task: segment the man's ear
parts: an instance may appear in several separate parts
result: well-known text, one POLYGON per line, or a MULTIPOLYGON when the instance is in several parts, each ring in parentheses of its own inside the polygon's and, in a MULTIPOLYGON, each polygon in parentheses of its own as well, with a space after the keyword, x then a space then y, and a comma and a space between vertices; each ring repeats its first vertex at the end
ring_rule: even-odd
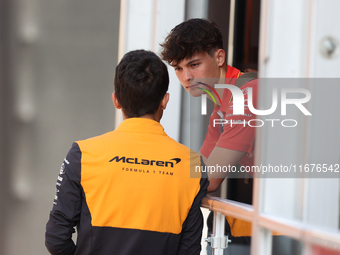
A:
POLYGON ((222 49, 218 49, 215 54, 215 55, 217 59, 218 65, 221 66, 225 63, 225 51, 222 49))
POLYGON ((114 105, 117 109, 121 109, 122 108, 118 101, 117 97, 116 96, 115 92, 113 92, 112 95, 112 100, 114 105))
POLYGON ((166 93, 163 98, 161 102, 162 111, 163 110, 165 110, 168 102, 169 100, 169 93, 166 93))

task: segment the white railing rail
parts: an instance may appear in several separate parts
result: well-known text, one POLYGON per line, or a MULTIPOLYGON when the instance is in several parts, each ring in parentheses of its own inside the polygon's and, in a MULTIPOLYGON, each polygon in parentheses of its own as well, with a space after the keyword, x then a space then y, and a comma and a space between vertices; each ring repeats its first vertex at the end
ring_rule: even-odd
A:
MULTIPOLYGON (((253 206, 217 197, 207 196, 202 201, 202 207, 210 210, 214 212, 213 236, 218 240, 224 237, 224 216, 229 216, 250 222, 254 224, 255 222, 261 228, 270 230, 300 241, 306 243, 340 251, 340 232, 321 228, 317 226, 313 226, 305 224, 303 222, 296 220, 292 220, 274 216, 263 213, 256 213, 253 206)), ((223 254, 223 246, 215 246, 213 255, 223 254)))

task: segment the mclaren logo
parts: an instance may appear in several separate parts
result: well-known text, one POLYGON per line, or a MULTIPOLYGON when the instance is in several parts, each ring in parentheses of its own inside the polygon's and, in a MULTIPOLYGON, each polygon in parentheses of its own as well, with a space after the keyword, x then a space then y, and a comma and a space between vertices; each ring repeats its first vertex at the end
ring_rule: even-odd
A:
POLYGON ((132 164, 141 165, 147 165, 163 167, 174 167, 174 164, 177 164, 182 161, 181 160, 180 158, 173 158, 168 161, 162 161, 145 159, 131 158, 129 158, 124 156, 122 157, 116 156, 109 161, 110 162, 119 162, 132 164))

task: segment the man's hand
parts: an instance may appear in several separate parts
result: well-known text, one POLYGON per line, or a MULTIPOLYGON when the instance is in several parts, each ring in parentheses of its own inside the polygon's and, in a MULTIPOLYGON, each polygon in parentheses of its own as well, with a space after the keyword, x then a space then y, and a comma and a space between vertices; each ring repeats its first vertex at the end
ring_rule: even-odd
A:
POLYGON ((207 193, 216 192, 214 191, 218 190, 219 186, 220 186, 224 179, 225 178, 209 178, 209 185, 207 189, 207 193))

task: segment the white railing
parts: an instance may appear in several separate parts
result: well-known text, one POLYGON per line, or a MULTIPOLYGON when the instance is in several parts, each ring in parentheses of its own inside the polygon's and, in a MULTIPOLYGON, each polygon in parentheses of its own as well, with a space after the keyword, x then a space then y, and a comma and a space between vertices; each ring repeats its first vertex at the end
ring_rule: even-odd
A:
MULTIPOLYGON (((217 197, 207 196, 202 201, 202 207, 210 210, 214 212, 213 234, 214 238, 213 253, 215 255, 221 255, 226 246, 224 236, 224 226, 225 216, 229 216, 251 222, 253 226, 264 229, 281 233, 281 234, 297 240, 301 242, 319 246, 340 251, 340 231, 331 231, 314 226, 308 225, 296 220, 290 220, 262 213, 258 213, 255 211, 253 206, 217 197)), ((267 247, 265 250, 271 251, 271 247, 267 247)), ((261 231, 257 231, 258 234, 261 231)))

